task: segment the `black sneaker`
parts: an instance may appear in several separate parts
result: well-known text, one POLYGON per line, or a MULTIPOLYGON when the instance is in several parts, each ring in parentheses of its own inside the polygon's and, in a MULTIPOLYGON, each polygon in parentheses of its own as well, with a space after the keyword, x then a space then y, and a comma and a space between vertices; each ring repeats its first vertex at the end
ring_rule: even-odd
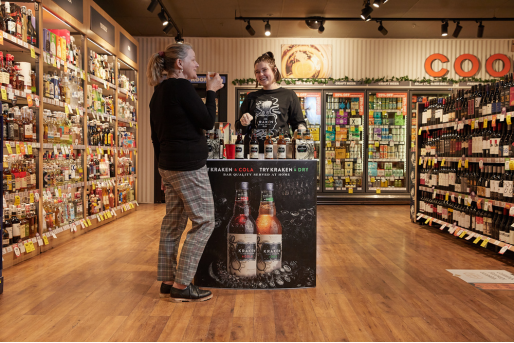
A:
POLYGON ((161 298, 165 298, 170 297, 170 294, 172 287, 173 289, 172 285, 165 284, 164 282, 161 283, 160 292, 160 296, 161 298))
POLYGON ((196 285, 191 284, 183 290, 177 289, 172 287, 170 292, 171 302, 199 302, 206 301, 212 298, 212 294, 211 291, 199 289, 196 285))

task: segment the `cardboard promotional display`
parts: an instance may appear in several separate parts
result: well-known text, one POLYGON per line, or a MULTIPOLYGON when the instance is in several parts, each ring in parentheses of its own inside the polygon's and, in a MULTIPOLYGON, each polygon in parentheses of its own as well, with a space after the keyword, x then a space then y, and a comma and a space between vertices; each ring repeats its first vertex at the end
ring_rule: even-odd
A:
POLYGON ((316 160, 261 160, 251 161, 225 160, 215 161, 209 160, 207 164, 215 205, 215 228, 207 244, 199 264, 194 283, 199 286, 225 288, 261 289, 315 287, 316 283, 316 160))

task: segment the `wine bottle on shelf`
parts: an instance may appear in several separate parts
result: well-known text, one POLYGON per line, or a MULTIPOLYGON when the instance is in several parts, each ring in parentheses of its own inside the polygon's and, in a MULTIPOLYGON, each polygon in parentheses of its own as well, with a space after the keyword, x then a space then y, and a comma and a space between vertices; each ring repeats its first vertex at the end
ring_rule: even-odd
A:
POLYGON ((503 201, 511 203, 513 200, 513 177, 512 172, 509 167, 509 163, 507 162, 504 167, 505 171, 503 183, 503 201))
POLYGON ((482 86, 483 85, 479 84, 476 89, 475 98, 472 100, 474 101, 473 108, 475 113, 474 117, 476 118, 480 118, 482 115, 482 86))
POLYGON ((489 129, 487 128, 483 128, 482 131, 482 157, 486 158, 490 157, 490 138, 489 129))
POLYGON ((497 167, 501 169, 501 171, 499 175, 498 192, 498 200, 502 202, 504 202, 504 189, 505 171, 505 167, 504 166, 500 167, 497 167))
POLYGON ((501 129, 501 131, 498 143, 498 157, 506 157, 508 156, 504 156, 504 152, 503 149, 505 145, 505 140, 507 137, 507 133, 506 127, 508 126, 504 123, 500 123, 499 126, 499 132, 501 129))
POLYGON ((485 192, 484 183, 485 177, 484 168, 483 168, 479 170, 479 177, 477 183, 477 196, 480 197, 485 197, 485 192))
POLYGON ((503 86, 498 82, 496 83, 495 92, 495 113, 493 114, 500 114, 502 109, 502 105, 503 103, 501 97, 501 95, 502 93, 500 88, 503 86))
POLYGON ((509 75, 507 75, 507 78, 503 87, 503 107, 505 107, 505 111, 508 112, 510 111, 510 87, 512 87, 512 78, 509 78, 509 75))
POLYGON ((491 198, 491 180, 492 166, 489 165, 485 167, 486 169, 486 173, 484 183, 485 198, 491 198))
POLYGON ((497 132, 498 125, 494 127, 493 127, 490 135, 489 144, 490 151, 489 155, 491 158, 495 158, 498 157, 499 150, 498 149, 498 130, 497 132))
POLYGON ((497 175, 497 168, 496 166, 492 166, 492 174, 490 180, 491 187, 490 192, 490 198, 493 200, 498 200, 498 185, 499 181, 497 175))
POLYGON ((483 94, 482 109, 482 116, 486 116, 490 114, 491 107, 488 105, 489 95, 489 85, 485 85, 485 89, 483 94))

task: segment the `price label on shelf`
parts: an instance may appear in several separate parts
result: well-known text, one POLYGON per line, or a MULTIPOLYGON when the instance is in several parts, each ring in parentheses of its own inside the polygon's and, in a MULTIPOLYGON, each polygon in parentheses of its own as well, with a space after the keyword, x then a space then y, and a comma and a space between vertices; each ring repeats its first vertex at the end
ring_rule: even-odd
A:
POLYGON ((465 167, 467 170, 468 166, 468 162, 469 162, 467 158, 465 161, 465 167))
POLYGON ((21 154, 21 150, 19 142, 16 142, 16 146, 15 144, 16 150, 16 154, 19 154, 17 155, 21 154))
POLYGON ((44 245, 48 245, 49 243, 49 242, 47 237, 44 233, 42 237, 43 237, 43 239, 44 245))
POLYGON ((30 50, 31 58, 35 58, 36 57, 35 52, 35 50, 33 46, 31 46, 30 50))
POLYGON ((483 121, 483 128, 487 128, 488 119, 485 117, 483 121))
POLYGON ((376 189, 376 194, 381 194, 381 189, 379 188, 376 189))
POLYGON ((507 244, 505 244, 501 250, 500 249, 499 254, 502 254, 503 255, 506 251, 510 249, 511 245, 507 244))
POLYGON ((10 144, 11 143, 6 142, 5 144, 8 152, 8 154, 12 154, 13 152, 12 153, 12 148, 10 144))
POLYGON ((481 240, 481 236, 479 235, 475 240, 473 243, 476 244, 481 240))
POLYGON ((508 125, 511 125, 512 124, 511 120, 512 114, 512 112, 508 112, 510 113, 507 113, 506 120, 508 125))

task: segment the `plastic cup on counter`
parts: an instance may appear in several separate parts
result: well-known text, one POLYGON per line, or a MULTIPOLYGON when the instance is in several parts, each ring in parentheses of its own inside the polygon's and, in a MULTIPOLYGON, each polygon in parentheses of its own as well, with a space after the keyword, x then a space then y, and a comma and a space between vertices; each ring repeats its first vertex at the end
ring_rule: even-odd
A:
POLYGON ((225 144, 226 154, 227 159, 235 159, 235 144, 225 144))

